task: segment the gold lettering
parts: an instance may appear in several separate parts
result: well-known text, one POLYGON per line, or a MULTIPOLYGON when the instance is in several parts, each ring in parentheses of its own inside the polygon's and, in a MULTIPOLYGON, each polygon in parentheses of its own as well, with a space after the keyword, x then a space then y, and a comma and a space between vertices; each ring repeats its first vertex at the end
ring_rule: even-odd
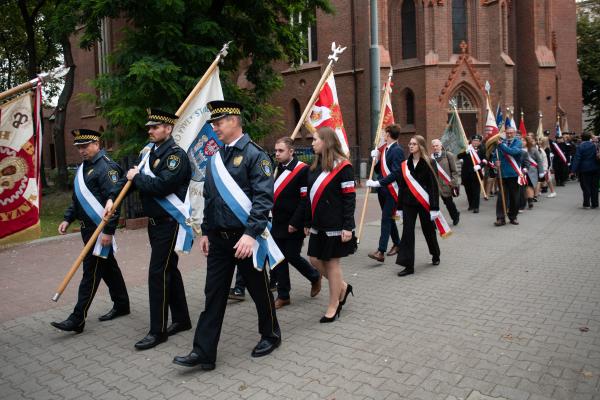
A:
POLYGON ((22 148, 31 156, 34 154, 35 150, 33 145, 32 145, 29 141, 25 143, 22 148))
POLYGON ((11 132, 9 131, 0 131, 0 140, 10 140, 11 132))
POLYGON ((0 213, 0 221, 5 222, 17 219, 30 211, 32 207, 27 203, 24 203, 17 208, 3 213, 0 213))

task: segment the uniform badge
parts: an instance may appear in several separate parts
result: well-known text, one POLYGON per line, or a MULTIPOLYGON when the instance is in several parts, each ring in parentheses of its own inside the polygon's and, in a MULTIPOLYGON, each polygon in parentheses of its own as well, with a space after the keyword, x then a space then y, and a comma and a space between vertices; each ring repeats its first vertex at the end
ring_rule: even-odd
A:
POLYGON ((167 160, 167 166, 170 171, 174 170, 178 167, 180 163, 180 159, 179 156, 175 155, 170 155, 167 160))
POLYGON ((160 162, 160 159, 156 159, 153 164, 153 168, 156 168, 160 162))
POLYGON ((260 166, 262 170, 266 176, 271 176, 272 172, 271 163, 267 160, 263 160, 260 162, 260 166))
POLYGON ((115 170, 109 170, 108 173, 108 175, 110 179, 114 184, 117 183, 119 176, 118 177, 118 172, 115 170))
POLYGON ((241 155, 234 157, 233 161, 233 165, 236 167, 240 166, 243 160, 243 156, 241 155))
POLYGON ((92 174, 94 170, 93 168, 89 170, 86 175, 88 176, 92 174))

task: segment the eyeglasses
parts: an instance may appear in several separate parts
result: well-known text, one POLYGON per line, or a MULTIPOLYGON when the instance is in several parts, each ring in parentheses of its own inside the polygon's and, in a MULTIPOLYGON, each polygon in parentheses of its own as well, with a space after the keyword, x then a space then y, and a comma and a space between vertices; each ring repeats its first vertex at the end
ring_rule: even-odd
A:
POLYGON ((416 146, 419 144, 410 142, 409 143, 408 145, 411 146, 416 146))

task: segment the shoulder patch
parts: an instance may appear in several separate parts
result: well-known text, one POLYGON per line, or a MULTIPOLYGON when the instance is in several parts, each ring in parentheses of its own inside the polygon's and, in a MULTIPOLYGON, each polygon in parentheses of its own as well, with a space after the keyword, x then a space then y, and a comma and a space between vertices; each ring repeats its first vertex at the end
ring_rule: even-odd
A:
POLYGON ((172 171, 176 169, 180 164, 181 160, 179 156, 174 154, 171 154, 167 159, 167 168, 172 171))
POLYGON ((110 179, 113 184, 116 184, 119 178, 119 175, 117 171, 112 169, 108 171, 108 175, 110 179))
POLYGON ((261 169, 266 176, 271 176, 272 172, 271 162, 265 159, 260 161, 260 165, 261 169))

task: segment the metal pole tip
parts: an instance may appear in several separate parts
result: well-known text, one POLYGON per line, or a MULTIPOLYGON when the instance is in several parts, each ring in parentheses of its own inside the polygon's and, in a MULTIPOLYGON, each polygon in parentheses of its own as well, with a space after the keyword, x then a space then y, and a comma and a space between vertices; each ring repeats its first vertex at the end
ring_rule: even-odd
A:
POLYGON ((61 295, 59 294, 61 293, 54 293, 56 294, 52 297, 52 301, 57 302, 61 295))

